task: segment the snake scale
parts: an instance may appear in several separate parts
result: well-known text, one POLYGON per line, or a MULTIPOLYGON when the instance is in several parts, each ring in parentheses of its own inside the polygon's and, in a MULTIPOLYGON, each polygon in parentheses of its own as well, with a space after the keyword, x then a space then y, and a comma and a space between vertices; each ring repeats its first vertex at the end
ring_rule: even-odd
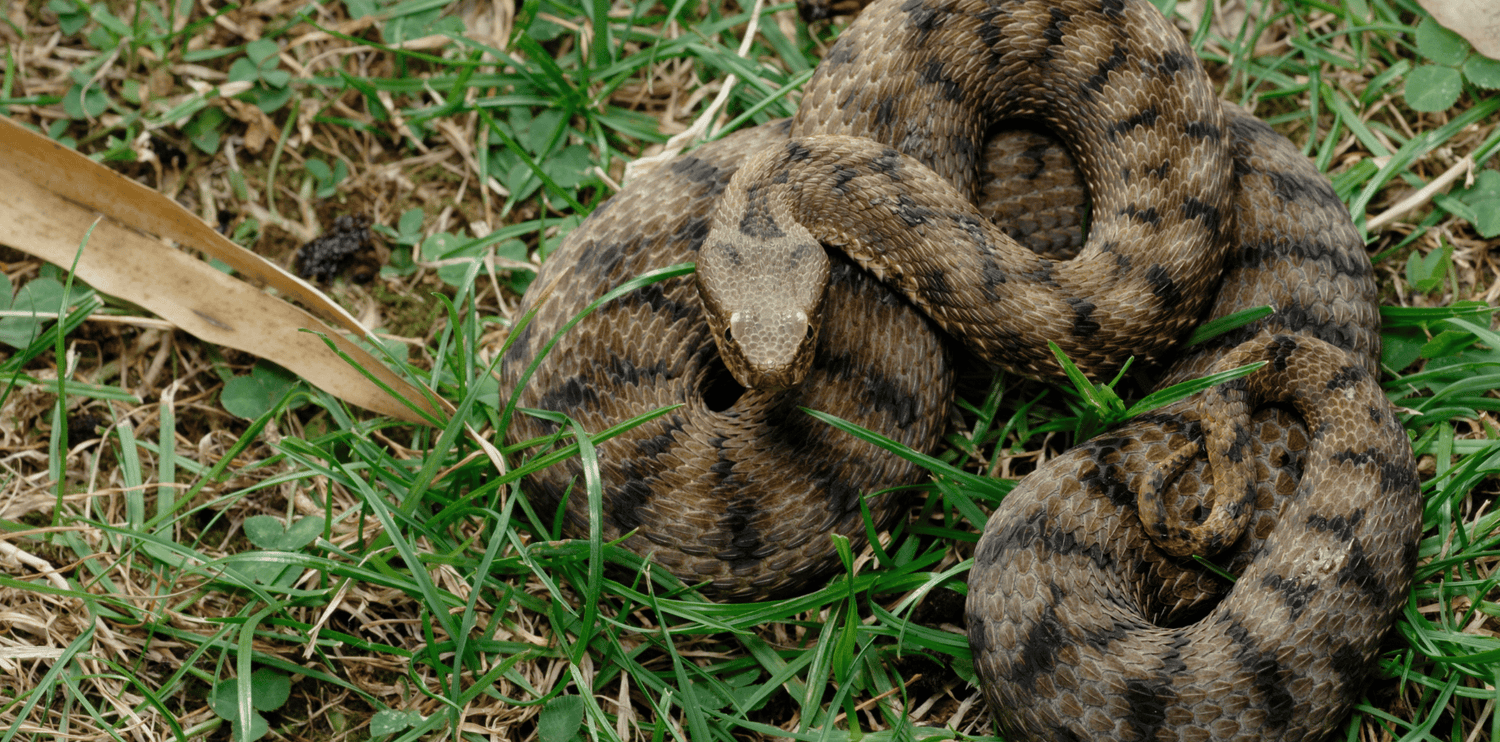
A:
MULTIPOLYGON (((923 481, 920 469, 808 418, 799 408, 823 409, 918 450, 932 450, 944 428, 954 380, 939 326, 989 361, 1035 377, 1056 374, 1043 344, 1049 333, 1093 374, 1106 373, 1129 355, 1171 363, 1160 386, 1256 360, 1267 368, 1126 424, 1045 463, 1001 502, 976 548, 967 613, 971 645, 989 704, 1008 739, 1321 739, 1344 718, 1409 587, 1420 529, 1418 479, 1406 436, 1375 380, 1379 344, 1372 269, 1346 212, 1326 181, 1292 145, 1253 117, 1213 98, 1191 49, 1144 1, 1042 3, 969 0, 881 0, 849 27, 810 81, 797 118, 733 134, 659 168, 604 202, 544 264, 537 286, 559 285, 505 354, 502 383, 523 386, 519 405, 563 413, 590 432, 668 405, 677 408, 600 444, 602 531, 674 573, 727 599, 752 599, 803 588, 837 564, 827 534, 865 542, 861 500, 879 525, 901 510, 893 489, 923 481), (995 122, 1011 116, 1043 120, 1072 150, 1094 203, 1088 240, 1070 269, 1034 239, 1019 252, 968 207, 1007 177, 983 139, 995 122), (757 317, 733 295, 710 317, 691 277, 654 282, 603 304, 525 374, 557 330, 611 287, 654 268, 695 260, 804 265, 825 254, 807 244, 827 244, 826 293, 757 317), (1209 541, 1238 580, 1231 589, 1180 557, 1175 538, 1222 511, 1246 528, 1209 541), (1186 326, 1265 304, 1276 313, 1187 350, 1173 349, 1186 326), (906 233, 938 235, 945 255, 913 268, 891 258, 907 252, 906 233), (1013 290, 1051 307, 1024 334, 1003 304, 1013 290), (835 202, 860 204, 863 216, 843 221, 820 211, 835 202), (771 262, 744 250, 769 243, 771 262)), ((572 535, 586 534, 589 517, 576 460, 530 475, 527 495, 572 535)), ((513 442, 560 434, 557 422, 523 414, 507 432, 513 442)), ((1060 149, 1029 146, 1018 160, 1050 163, 1060 149)), ((752 295, 778 286, 764 277, 742 279, 752 295)), ((1038 168, 1009 190, 1037 191, 1038 168)))

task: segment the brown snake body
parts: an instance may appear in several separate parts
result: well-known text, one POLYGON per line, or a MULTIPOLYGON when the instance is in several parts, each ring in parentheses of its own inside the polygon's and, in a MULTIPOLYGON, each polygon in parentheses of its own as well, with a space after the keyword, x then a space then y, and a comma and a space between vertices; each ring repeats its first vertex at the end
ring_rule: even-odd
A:
MULTIPOLYGON (((1008 101, 989 100, 984 76, 1053 64, 1071 71, 1042 86, 1052 97, 1098 96, 1117 86, 1128 95, 1114 117, 1075 123, 1055 119, 1088 173, 1101 168, 1086 138, 1133 137, 1131 147, 1156 154, 1105 169, 1126 194, 1096 211, 1083 259, 1097 261, 1124 290, 1115 306, 1064 290, 1064 339, 1119 332, 1089 367, 1104 370, 1131 353, 1159 357, 1211 298, 1211 318, 1270 303, 1278 313, 1188 351, 1168 371, 1162 385, 1207 373, 1228 362, 1263 358, 1273 367, 1206 402, 1187 400, 1081 445, 1028 477, 993 515, 976 552, 968 611, 971 644, 995 718, 1011 739, 1304 739, 1322 737, 1346 712, 1409 585, 1419 525, 1415 470, 1404 434, 1374 381, 1378 341, 1372 270, 1346 213, 1327 183, 1286 140, 1230 105, 1212 127, 1162 104, 1175 93, 1151 86, 1198 68, 1174 31, 1140 3, 964 3, 910 0, 875 5, 841 38, 811 83, 797 119, 736 134, 665 165, 601 205, 545 264, 537 285, 562 285, 506 353, 502 383, 510 388, 556 330, 609 288, 653 268, 693 260, 708 234, 713 210, 738 167, 756 152, 790 152, 812 133, 861 134, 913 156, 971 197, 988 187, 977 173, 982 130, 993 113, 1048 116, 1035 90, 1008 101), (1203 439, 1206 426, 1215 458, 1247 462, 1255 489, 1249 529, 1222 557, 1241 579, 1231 591, 1159 549, 1137 516, 1135 496, 1186 444, 1203 439), (1118 239, 1099 239, 1104 210, 1125 236, 1185 230, 1229 250, 1219 292, 1183 291, 1202 256, 1173 242, 1121 256, 1118 239), (1210 218, 1166 183, 1194 168, 1183 141, 1210 151, 1214 139, 1225 149, 1231 199, 1210 218), (1293 408, 1328 410, 1311 432, 1275 406, 1250 421, 1222 417, 1235 406, 1279 402, 1288 387, 1293 408), (920 56, 930 45, 970 51, 972 62, 942 63, 920 56), (1335 397, 1310 402, 1319 385, 1335 397)), ((610 302, 564 337, 523 389, 520 406, 563 412, 590 432, 669 404, 682 407, 599 445, 605 539, 636 532, 624 545, 727 599, 757 598, 806 586, 837 563, 828 533, 864 542, 861 496, 877 524, 888 522, 900 503, 884 489, 921 482, 920 469, 813 421, 797 408, 823 409, 919 450, 931 450, 943 429, 952 383, 941 342, 923 316, 847 259, 834 255, 811 367, 800 383, 777 393, 738 388, 720 359, 692 280, 671 278, 610 302)), ((573 460, 528 477, 528 494, 546 513, 564 506, 565 533, 588 532, 579 466, 573 460)), ((1207 497, 1206 464, 1197 460, 1164 484, 1177 522, 1228 504, 1207 497)), ((520 415, 507 433, 512 442, 554 434, 552 422, 520 415)), ((930 305, 931 273, 912 274, 911 303, 930 305)), ((1023 351, 1013 367, 1028 375, 1049 373, 1048 361, 1023 351)), ((1035 285, 1057 284, 1052 267, 1024 271, 1035 285)), ((1005 364, 1006 342, 980 349, 1005 364)), ((747 198, 746 222, 765 222, 747 198)))
MULTIPOLYGON (((945 348, 927 320, 865 272, 842 260, 833 267, 824 327, 811 370, 800 386, 776 393, 740 389, 718 357, 692 277, 667 279, 610 302, 562 338, 521 393, 520 406, 564 412, 592 433, 666 405, 682 407, 602 443, 598 449, 603 489, 603 536, 610 540, 637 531, 625 544, 691 583, 707 581, 712 592, 725 599, 752 599, 800 588, 838 564, 827 534, 847 535, 857 547, 865 542, 860 496, 923 481, 923 470, 814 421, 798 408, 824 409, 922 451, 937 445, 954 387, 945 348)), ((610 288, 648 271, 691 260, 707 232, 712 209, 736 167, 751 153, 786 142, 786 121, 737 133, 706 145, 634 182, 599 207, 543 265, 537 286, 561 278, 561 286, 521 333, 504 359, 502 383, 510 389, 545 342, 572 317, 610 288)), ((553 513, 581 471, 575 458, 527 478, 527 494, 543 513, 553 513)), ((557 432, 550 421, 517 415, 507 437, 519 442, 557 432)), ((564 532, 586 535, 589 516, 581 490, 567 500, 564 532)), ((881 494, 864 499, 876 523, 889 522, 899 499, 881 494)))
POLYGON ((1087 374, 1102 376, 1128 359, 1155 360, 1195 323, 1219 274, 1224 247, 1219 228, 1228 203, 1231 165, 1221 108, 1193 52, 1149 4, 1129 2, 972 2, 891 2, 872 6, 842 37, 813 75, 792 127, 792 142, 746 161, 719 205, 713 230, 698 254, 700 280, 716 334, 732 316, 772 352, 760 362, 749 345, 720 341, 725 360, 744 385, 758 387, 762 374, 783 387, 797 381, 773 362, 795 340, 817 340, 786 316, 817 315, 814 265, 820 243, 836 248, 898 290, 983 359, 1031 377, 1062 377, 1048 341, 1055 342, 1087 374), (1045 121, 1075 152, 1094 204, 1088 241, 1071 261, 1050 261, 1013 243, 974 213, 985 130, 996 121, 1019 116, 1045 121), (766 340, 782 328, 791 337, 766 340))
MULTIPOLYGON (((1081 444, 1027 476, 992 515, 976 550, 967 613, 971 645, 991 708, 1011 739, 1240 740, 1324 738, 1341 723, 1364 684, 1377 648, 1408 595, 1421 526, 1419 480, 1406 435, 1377 384, 1378 324, 1370 266, 1346 211, 1326 182, 1293 146, 1262 123, 1237 112, 1230 128, 1236 153, 1235 247, 1211 317, 1261 305, 1277 307, 1276 314, 1190 350, 1160 381, 1163 386, 1249 359, 1268 360, 1269 366, 1251 378, 1323 408, 1311 430, 1281 407, 1264 408, 1252 422, 1224 418, 1211 396, 1188 399, 1081 444), (1252 526, 1222 557, 1238 580, 1231 588, 1163 552, 1136 512, 1136 494, 1184 442, 1204 438, 1205 421, 1235 430, 1244 447, 1236 454, 1257 468, 1252 526)), ((1193 512, 1205 487, 1207 464, 1199 459, 1179 476, 1180 512, 1193 512)))

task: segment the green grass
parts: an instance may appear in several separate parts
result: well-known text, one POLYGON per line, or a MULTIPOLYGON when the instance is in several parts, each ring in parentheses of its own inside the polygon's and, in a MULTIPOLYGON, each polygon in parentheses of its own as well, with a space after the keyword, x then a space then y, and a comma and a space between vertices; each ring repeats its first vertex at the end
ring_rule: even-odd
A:
MULTIPOLYGON (((1000 377, 959 408, 967 426, 934 461, 950 471, 914 500, 914 514, 868 555, 822 590, 784 601, 744 605, 711 604, 658 570, 632 581, 640 560, 600 540, 556 541, 549 513, 534 513, 517 484, 531 465, 510 450, 501 473, 460 423, 499 441, 509 395, 491 376, 526 270, 491 281, 476 258, 546 256, 647 145, 666 141, 658 117, 674 91, 684 101, 705 81, 740 76, 726 106, 727 130, 787 115, 834 30, 793 23, 786 5, 769 7, 748 62, 734 54, 749 13, 719 6, 524 2, 505 52, 458 35, 449 45, 400 51, 390 45, 456 29, 447 2, 302 5, 303 17, 226 9, 217 21, 186 0, 131 3, 28 2, 6 29, 0 109, 214 215, 226 208, 237 237, 275 255, 313 224, 296 214, 372 213, 382 221, 393 253, 382 289, 427 306, 441 293, 444 310, 411 351, 409 371, 459 406, 452 426, 434 431, 368 418, 329 397, 179 337, 174 347, 139 330, 97 331, 75 307, 56 331, 9 351, 0 431, 6 495, 31 507, 0 521, 7 543, 58 569, 64 584, 27 565, 0 576, 8 645, 51 647, 47 657, 9 659, 0 704, 7 739, 130 738, 137 723, 161 738, 229 737, 231 726, 293 739, 456 738, 697 740, 779 737, 813 740, 983 737, 992 734, 960 627, 967 559, 981 521, 1011 484, 972 473, 1025 471, 1030 453, 1058 449, 1111 413, 1110 404, 1000 377), (283 395, 249 420, 218 411, 220 383, 253 376, 283 395), (230 138, 251 133, 252 109, 269 115, 268 144, 255 156, 230 138), (236 109, 192 88, 188 82, 249 84, 236 109), (234 29, 251 27, 288 50, 299 71, 234 29), (91 443, 64 422, 94 414, 107 433, 91 443), (71 55, 43 59, 34 50, 56 29, 71 55), (158 143, 166 174, 141 161, 143 132, 158 143), (169 145, 207 181, 173 177, 169 145), (55 368, 69 348, 75 354, 60 403, 55 368), (351 13, 377 12, 373 25, 339 31, 351 13), (462 228, 483 221, 493 231, 474 239, 462 228), (374 175, 393 167, 412 188, 374 175)), ((1500 739, 1496 585, 1500 346, 1484 303, 1494 301, 1500 182, 1494 169, 1500 95, 1486 88, 1485 65, 1423 22, 1414 2, 1292 3, 1279 12, 1198 24, 1191 38, 1229 99, 1250 105, 1324 167, 1362 225, 1469 155, 1479 175, 1421 204, 1393 229, 1368 232, 1385 302, 1387 389, 1414 436, 1426 501, 1419 581, 1373 683, 1340 738, 1500 739)), ((13 280, 62 293, 54 274, 9 255, 13 280)), ((557 454, 592 458, 597 431, 561 437, 557 454)), ((369 294, 344 283, 335 292, 353 304, 369 294)), ((577 495, 599 500, 597 473, 577 495)))

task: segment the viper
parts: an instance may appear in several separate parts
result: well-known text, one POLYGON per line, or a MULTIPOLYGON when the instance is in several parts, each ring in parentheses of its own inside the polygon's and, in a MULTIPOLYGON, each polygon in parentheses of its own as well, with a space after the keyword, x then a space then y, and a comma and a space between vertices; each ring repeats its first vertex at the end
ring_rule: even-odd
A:
MULTIPOLYGON (((944 428, 953 383, 942 334, 967 345, 987 361, 1032 377, 1056 377, 1050 339, 1097 379, 1132 355, 1149 364, 1174 359, 1160 385, 1256 360, 1266 369, 1089 441, 1030 475, 995 511, 975 552, 967 617, 976 663, 1000 727, 1015 738, 1226 739, 1322 737, 1349 707, 1409 586, 1419 529, 1417 477, 1406 437, 1375 382, 1378 341, 1372 269, 1346 212, 1325 179, 1283 138, 1238 108, 1218 102, 1182 37, 1145 2, 1034 3, 912 0, 874 4, 842 36, 809 82, 797 117, 715 141, 632 183, 596 210, 544 264, 537 286, 559 286, 512 341, 502 372, 507 387, 523 384, 520 406, 561 413, 592 433, 659 408, 669 411, 599 444, 602 532, 678 575, 733 600, 804 590, 836 563, 829 533, 864 542, 863 506, 878 526, 900 510, 892 489, 921 482, 920 469, 809 418, 800 408, 823 409, 917 450, 932 450, 944 428), (1054 261, 1013 245, 969 204, 997 188, 982 141, 993 125, 1012 116, 1044 121, 1075 157, 1092 201, 1088 240, 1073 261, 1054 261), (612 287, 653 269, 693 260, 700 275, 650 283, 602 304, 542 354, 559 330, 612 287), (1266 304, 1274 314, 1186 351, 1177 346, 1188 326, 1266 304), (1212 548, 1239 579, 1231 589, 1213 581, 1182 554, 1212 548)), ((566 533, 585 534, 590 517, 576 461, 528 477, 528 495, 546 511, 561 510, 566 533)), ((506 433, 513 442, 562 434, 557 417, 520 415, 506 433)))

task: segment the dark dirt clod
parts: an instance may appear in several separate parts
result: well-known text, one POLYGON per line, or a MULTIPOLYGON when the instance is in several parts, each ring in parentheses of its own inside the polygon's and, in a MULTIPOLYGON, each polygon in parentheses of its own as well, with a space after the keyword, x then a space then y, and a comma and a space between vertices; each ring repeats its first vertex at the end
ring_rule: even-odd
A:
POLYGON ((95 412, 89 411, 76 411, 69 414, 67 420, 69 445, 74 445, 82 442, 99 438, 100 434, 98 430, 101 426, 107 425, 109 421, 95 412))
POLYGON ((320 281, 330 280, 349 266, 356 254, 371 243, 370 219, 365 216, 345 216, 338 217, 332 230, 302 246, 298 251, 299 276, 320 281))

